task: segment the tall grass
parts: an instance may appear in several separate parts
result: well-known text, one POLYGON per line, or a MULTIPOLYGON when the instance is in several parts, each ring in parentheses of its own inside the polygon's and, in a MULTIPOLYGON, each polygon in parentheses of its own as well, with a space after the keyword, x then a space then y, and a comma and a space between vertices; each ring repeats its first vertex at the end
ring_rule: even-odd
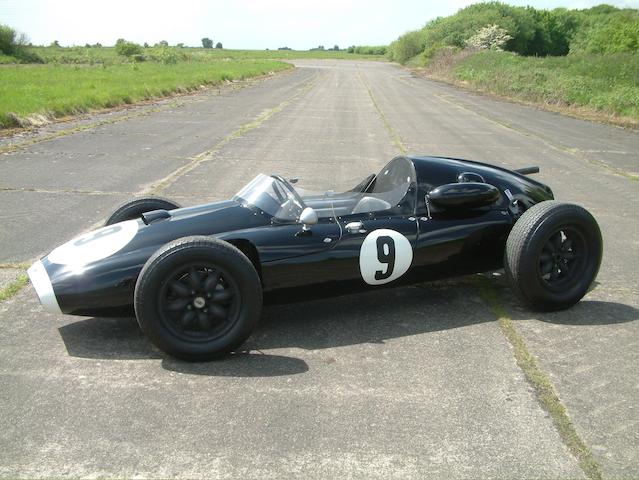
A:
POLYGON ((453 78, 485 91, 541 104, 577 106, 614 116, 623 116, 639 121, 639 54, 621 54, 607 55, 585 54, 571 55, 564 57, 524 57, 504 52, 483 51, 460 59, 452 68, 451 74, 453 78))
POLYGON ((168 95, 176 91, 184 91, 229 80, 236 80, 290 68, 288 64, 271 60, 218 60, 207 62, 182 62, 172 65, 165 65, 153 62, 110 66, 66 65, 7 65, 0 67, 0 127, 8 127, 29 123, 29 118, 38 115, 57 117, 87 111, 92 109, 110 107, 168 95))

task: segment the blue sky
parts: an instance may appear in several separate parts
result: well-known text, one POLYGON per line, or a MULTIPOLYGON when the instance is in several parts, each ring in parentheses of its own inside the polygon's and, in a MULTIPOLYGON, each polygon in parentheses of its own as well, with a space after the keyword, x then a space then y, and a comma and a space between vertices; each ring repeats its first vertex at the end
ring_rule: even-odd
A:
MULTIPOLYGON (((200 39, 205 36, 222 42, 225 48, 239 48, 272 49, 284 46, 299 49, 307 49, 321 44, 328 48, 336 44, 343 48, 353 44, 387 44, 403 32, 418 28, 434 17, 452 14, 460 8, 478 2, 459 0, 446 1, 392 0, 323 0, 319 1, 289 0, 260 1, 256 0, 184 0, 167 2, 160 0, 0 0, 0 23, 8 24, 27 34, 34 44, 50 44, 54 39, 65 45, 92 43, 113 44, 118 37, 151 44, 165 39, 171 44, 201 45, 200 39)), ((554 8, 560 6, 571 8, 584 8, 605 2, 585 0, 547 1, 522 1, 514 0, 507 3, 518 5, 530 5, 540 8, 554 8)), ((623 7, 639 8, 639 0, 609 0, 604 3, 623 7)))

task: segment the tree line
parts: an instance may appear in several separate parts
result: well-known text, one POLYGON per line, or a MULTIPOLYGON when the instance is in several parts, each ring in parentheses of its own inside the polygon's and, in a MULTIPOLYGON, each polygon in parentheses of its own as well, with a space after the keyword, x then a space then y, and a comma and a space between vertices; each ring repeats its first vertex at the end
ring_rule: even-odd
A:
POLYGON ((579 53, 604 54, 626 52, 637 52, 639 48, 639 10, 626 8, 622 9, 607 5, 600 5, 588 9, 572 10, 561 8, 550 10, 514 6, 494 1, 470 5, 447 17, 441 17, 429 22, 419 30, 408 32, 389 45, 388 52, 389 59, 403 63, 420 53, 428 59, 444 47, 465 48, 469 40, 484 28, 494 26, 504 31, 509 38, 504 45, 505 50, 528 56, 558 56, 579 53))

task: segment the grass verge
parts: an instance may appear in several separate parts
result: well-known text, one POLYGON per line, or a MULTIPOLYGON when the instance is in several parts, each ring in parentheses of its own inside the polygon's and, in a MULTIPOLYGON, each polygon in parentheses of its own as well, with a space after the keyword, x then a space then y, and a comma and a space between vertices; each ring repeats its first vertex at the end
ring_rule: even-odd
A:
POLYGON ((627 127, 639 128, 639 54, 597 55, 593 54, 573 55, 561 57, 524 57, 505 52, 483 51, 474 53, 462 52, 455 54, 443 50, 426 68, 426 73, 435 78, 476 90, 540 106, 550 110, 590 120, 601 121, 627 127))
POLYGON ((512 346, 517 365, 522 369, 526 378, 535 390, 539 402, 549 414, 561 438, 570 451, 577 459, 581 468, 589 479, 596 480, 602 479, 601 468, 589 449, 576 430, 549 377, 542 371, 534 357, 530 354, 523 339, 516 330, 512 320, 508 317, 495 292, 486 278, 479 277, 478 286, 481 297, 488 305, 498 320, 500 328, 512 346))
POLYGON ((106 108, 167 96, 176 92, 184 92, 227 81, 240 80, 290 68, 292 65, 272 60, 218 60, 218 61, 193 63, 181 62, 171 65, 150 62, 135 64, 105 66, 47 65, 21 65, 1 67, 2 81, 0 85, 0 127, 25 126, 45 121, 50 118, 85 112, 93 109, 106 108))
POLYGON ((4 287, 0 289, 0 303, 10 298, 21 290, 28 282, 28 277, 25 273, 21 273, 16 279, 4 287))

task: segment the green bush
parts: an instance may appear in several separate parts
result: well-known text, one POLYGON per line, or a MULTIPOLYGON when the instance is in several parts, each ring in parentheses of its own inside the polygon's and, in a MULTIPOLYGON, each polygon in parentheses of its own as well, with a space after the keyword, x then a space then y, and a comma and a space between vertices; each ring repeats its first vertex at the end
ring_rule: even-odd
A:
POLYGON ((388 55, 390 60, 399 62, 400 63, 404 63, 409 59, 417 55, 424 50, 425 46, 422 33, 421 31, 412 31, 414 32, 409 32, 403 35, 389 45, 388 55))
POLYGON ((626 9, 622 10, 603 9, 595 8, 584 11, 584 16, 581 23, 581 27, 577 33, 570 47, 571 53, 598 53, 602 54, 632 52, 639 50, 639 10, 626 9))
POLYGON ((349 53, 353 53, 365 55, 385 55, 387 51, 387 46, 372 46, 364 45, 362 46, 353 46, 348 48, 347 51, 349 53))
POLYGON ((127 41, 123 39, 118 39, 115 46, 116 52, 117 54, 122 56, 131 57, 135 55, 141 55, 143 52, 142 46, 133 42, 127 41))

